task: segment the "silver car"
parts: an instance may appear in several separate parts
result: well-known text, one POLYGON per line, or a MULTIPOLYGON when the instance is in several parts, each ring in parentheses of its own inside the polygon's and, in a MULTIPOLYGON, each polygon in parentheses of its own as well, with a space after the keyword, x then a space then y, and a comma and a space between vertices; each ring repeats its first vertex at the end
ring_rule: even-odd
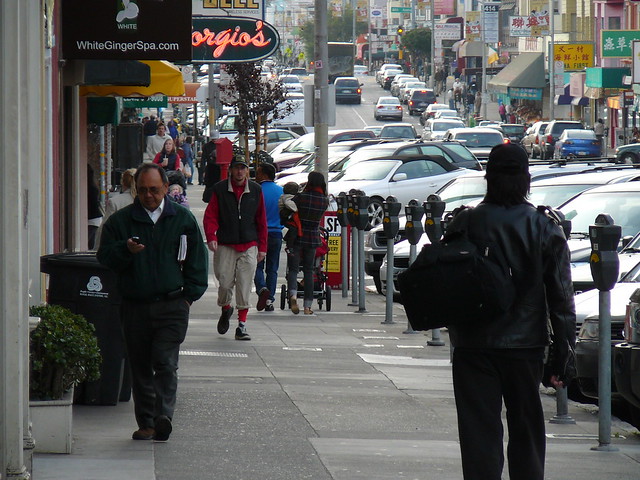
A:
POLYGON ((377 121, 382 118, 394 118, 402 121, 403 115, 403 108, 400 101, 397 97, 389 96, 385 96, 379 98, 374 108, 374 117, 377 121))

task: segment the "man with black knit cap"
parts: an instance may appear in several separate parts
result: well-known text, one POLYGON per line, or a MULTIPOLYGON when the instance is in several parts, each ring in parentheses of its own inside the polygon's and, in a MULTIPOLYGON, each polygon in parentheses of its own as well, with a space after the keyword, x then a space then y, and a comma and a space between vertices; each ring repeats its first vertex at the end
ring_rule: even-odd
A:
POLYGON ((228 178, 215 184, 211 198, 206 209, 203 222, 208 247, 214 254, 214 273, 219 282, 218 295, 218 304, 222 309, 217 328, 219 334, 224 334, 228 331, 230 319, 234 309, 231 304, 235 287, 238 324, 235 333, 235 340, 251 340, 246 328, 246 322, 250 299, 251 289, 257 264, 265 258, 267 250, 267 225, 264 200, 260 185, 249 179, 249 168, 243 157, 234 157, 230 163, 228 178))
POLYGON ((543 480, 545 456, 545 421, 539 395, 539 382, 563 389, 575 374, 574 352, 575 338, 575 310, 570 271, 570 257, 566 239, 561 227, 543 212, 526 201, 530 184, 527 153, 518 145, 506 144, 493 147, 486 168, 487 193, 478 207, 461 211, 447 227, 447 234, 463 229, 466 224, 469 238, 479 244, 499 245, 510 268, 516 294, 514 303, 507 312, 481 324, 448 327, 453 347, 453 380, 456 403, 464 480, 501 480, 504 462, 502 408, 504 402, 508 427, 508 450, 509 479, 514 480, 543 480), (552 360, 544 367, 544 354, 550 338, 553 333, 552 360))

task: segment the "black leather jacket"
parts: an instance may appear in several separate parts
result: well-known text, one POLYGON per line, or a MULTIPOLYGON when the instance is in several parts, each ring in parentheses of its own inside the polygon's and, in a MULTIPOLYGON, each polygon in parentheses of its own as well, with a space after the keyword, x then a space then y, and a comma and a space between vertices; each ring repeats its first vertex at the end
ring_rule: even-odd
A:
POLYGON ((456 347, 483 349, 509 349, 542 348, 549 343, 549 319, 558 353, 561 357, 558 361, 563 364, 574 348, 576 323, 574 297, 570 271, 570 254, 563 230, 550 218, 528 203, 507 207, 483 202, 474 209, 463 211, 454 218, 447 228, 447 232, 455 231, 458 225, 463 225, 462 216, 469 215, 468 235, 471 240, 495 242, 500 245, 511 269, 516 291, 516 299, 511 309, 505 314, 486 324, 470 327, 449 327, 451 342, 456 347))

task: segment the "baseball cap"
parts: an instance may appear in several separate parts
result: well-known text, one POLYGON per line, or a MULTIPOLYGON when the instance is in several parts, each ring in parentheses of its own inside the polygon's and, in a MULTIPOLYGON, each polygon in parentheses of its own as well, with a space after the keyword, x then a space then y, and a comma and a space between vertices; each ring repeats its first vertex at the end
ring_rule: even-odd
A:
POLYGON ((230 164, 230 168, 232 168, 235 166, 242 165, 248 168, 248 164, 244 158, 245 157, 238 156, 234 156, 230 164))

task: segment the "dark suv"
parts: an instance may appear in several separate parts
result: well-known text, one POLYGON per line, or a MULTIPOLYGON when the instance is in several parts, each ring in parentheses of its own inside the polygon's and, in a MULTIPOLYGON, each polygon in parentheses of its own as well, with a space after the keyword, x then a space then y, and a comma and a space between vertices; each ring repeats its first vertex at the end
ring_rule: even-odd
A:
POLYGON ((345 103, 349 102, 359 104, 361 103, 362 85, 358 79, 354 77, 337 77, 334 82, 335 92, 335 103, 345 103))
POLYGON ((541 157, 543 159, 549 159, 553 158, 555 143, 563 132, 568 129, 585 129, 584 125, 580 122, 574 121, 554 120, 549 123, 544 131, 544 133, 540 134, 539 141, 541 157))
POLYGON ((410 95, 407 102, 409 114, 412 115, 424 112, 429 104, 437 103, 437 100, 433 90, 427 89, 422 89, 418 90, 414 90, 410 95))

